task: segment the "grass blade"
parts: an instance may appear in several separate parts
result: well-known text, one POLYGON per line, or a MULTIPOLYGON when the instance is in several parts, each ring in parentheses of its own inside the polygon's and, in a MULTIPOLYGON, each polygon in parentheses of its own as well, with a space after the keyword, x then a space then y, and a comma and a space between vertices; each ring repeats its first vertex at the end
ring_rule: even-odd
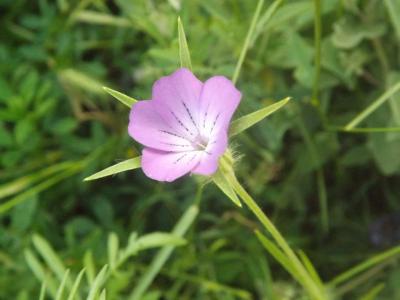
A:
POLYGON ((331 285, 337 285, 348 280, 348 279, 353 277, 358 274, 370 268, 391 258, 400 254, 400 246, 396 246, 386 251, 376 255, 357 265, 337 276, 328 283, 331 285))
POLYGON ((376 299, 376 298, 380 292, 384 289, 385 285, 385 284, 382 283, 377 285, 360 298, 360 300, 372 300, 376 299))
POLYGON ((261 121, 265 118, 284 106, 288 103, 291 98, 289 97, 286 98, 266 107, 251 113, 239 118, 231 123, 229 134, 230 137, 234 136, 242 132, 261 121))
POLYGON ((63 298, 63 294, 66 282, 68 278, 69 274, 69 270, 66 270, 65 274, 64 275, 60 285, 57 291, 57 293, 55 299, 56 300, 61 300, 63 298))
POLYGON ((46 286, 44 282, 43 282, 41 286, 40 294, 39 296, 39 300, 45 300, 46 288, 46 286))
POLYGON ((107 272, 108 265, 105 265, 98 274, 94 280, 94 281, 90 289, 89 294, 87 298, 87 300, 95 300, 95 298, 97 294, 104 282, 107 272))
POLYGON ((255 28, 259 18, 263 4, 264 4, 264 0, 259 0, 257 4, 256 9, 251 22, 249 30, 246 37, 237 63, 235 69, 234 73, 232 77, 232 81, 235 85, 236 84, 246 55, 252 39, 252 37, 255 31, 255 28))
POLYGON ((213 181, 216 185, 233 203, 239 207, 243 207, 237 195, 230 184, 229 184, 228 180, 221 170, 220 169, 213 175, 212 179, 213 181))
POLYGON ((122 162, 116 164, 96 173, 90 176, 85 178, 84 181, 89 181, 98 179, 112 175, 126 171, 135 169, 140 168, 141 164, 141 158, 140 156, 135 158, 126 160, 122 162))
POLYGON ((42 257, 46 262, 48 266, 56 275, 60 280, 63 280, 66 269, 61 260, 47 241, 39 235, 35 234, 32 239, 34 245, 36 249, 40 254, 42 257))
POLYGON ((180 17, 178 17, 178 30, 179 50, 180 64, 182 68, 187 68, 192 71, 192 67, 190 54, 184 30, 180 17))
POLYGON ((123 104, 131 108, 133 104, 137 102, 137 100, 122 93, 107 87, 103 87, 103 90, 118 100, 123 104))
POLYGON ((351 121, 345 126, 345 130, 347 130, 347 131, 352 129, 360 123, 367 117, 383 104, 394 94, 398 91, 400 90, 400 82, 397 83, 390 88, 377 99, 366 108, 360 113, 351 121))
POLYGON ((73 284, 70 292, 68 298, 68 300, 74 300, 75 296, 77 293, 80 283, 85 272, 85 269, 82 269, 75 280, 73 284))
POLYGON ((56 284, 52 278, 51 277, 47 277, 46 274, 45 269, 39 261, 37 257, 29 250, 25 250, 24 253, 25 259, 29 267, 37 279, 43 283, 43 286, 46 285, 48 289, 49 294, 54 298, 56 295, 57 287, 56 289, 56 284))
MULTIPOLYGON (((145 274, 141 277, 139 282, 133 291, 128 299, 131 300, 140 300, 145 292, 148 288, 165 263, 171 255, 176 246, 171 245, 164 247, 159 251, 145 274)), ((191 205, 185 212, 176 225, 172 232, 174 234, 179 237, 183 237, 190 227, 196 218, 199 210, 197 205, 191 205)), ((201 192, 196 196, 199 198, 201 197, 201 192)), ((196 199, 195 203, 198 199, 196 199)))

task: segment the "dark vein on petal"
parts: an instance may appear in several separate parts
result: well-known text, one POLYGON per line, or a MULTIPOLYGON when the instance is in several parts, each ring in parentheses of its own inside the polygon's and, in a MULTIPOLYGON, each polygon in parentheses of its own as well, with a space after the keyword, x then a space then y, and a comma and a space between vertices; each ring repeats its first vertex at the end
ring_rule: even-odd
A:
POLYGON ((186 138, 172 132, 164 130, 159 130, 160 132, 171 135, 175 137, 177 137, 183 139, 183 140, 188 141, 186 138))
POLYGON ((215 126, 220 115, 220 113, 218 113, 213 123, 213 125, 210 131, 211 134, 215 126))
POLYGON ((183 147, 193 147, 190 145, 184 145, 180 144, 168 143, 164 142, 163 144, 172 146, 183 147))
POLYGON ((179 158, 174 161, 174 164, 176 164, 189 154, 185 153, 184 154, 179 157, 179 158))
POLYGON ((207 108, 205 112, 203 123, 203 128, 205 128, 206 121, 208 113, 208 111, 210 104, 207 106, 207 108))
POLYGON ((188 114, 190 119, 197 130, 197 125, 195 121, 194 120, 193 116, 190 111, 188 107, 187 106, 183 100, 182 103, 185 109, 188 114))
POLYGON ((182 127, 191 135, 193 135, 193 134, 183 123, 177 116, 173 111, 170 111, 175 118, 176 120, 180 125, 182 127))

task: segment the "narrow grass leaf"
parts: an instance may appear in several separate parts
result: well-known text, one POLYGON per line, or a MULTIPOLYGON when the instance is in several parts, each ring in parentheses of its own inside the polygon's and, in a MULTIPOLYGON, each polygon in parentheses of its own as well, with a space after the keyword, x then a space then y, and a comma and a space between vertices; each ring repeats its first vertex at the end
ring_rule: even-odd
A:
POLYGON ((121 17, 117 17, 110 14, 100 13, 95 11, 87 10, 83 10, 76 13, 73 18, 75 22, 76 21, 92 24, 103 25, 113 26, 120 27, 128 27, 132 26, 132 21, 131 23, 128 19, 121 17))
POLYGON ((108 267, 106 264, 100 271, 94 280, 93 284, 91 285, 90 290, 88 295, 87 300, 95 300, 96 296, 104 283, 106 276, 108 267))
POLYGON ((192 66, 190 54, 189 49, 187 42, 185 33, 180 17, 178 17, 178 30, 179 50, 180 64, 182 68, 187 68, 192 71, 192 66))
POLYGON ((224 172, 220 169, 213 175, 212 179, 213 181, 216 185, 233 203, 239 207, 243 207, 237 195, 230 184, 227 178, 223 173, 224 172))
POLYGON ((295 270, 296 269, 292 266, 291 262, 281 250, 272 242, 264 235, 259 231, 257 230, 254 232, 261 243, 268 252, 273 257, 281 264, 283 268, 289 272, 289 274, 290 274, 296 278, 301 282, 301 278, 295 270))
POLYGON ((41 286, 40 294, 39 296, 39 300, 45 300, 46 289, 46 285, 44 281, 41 286))
POLYGON ((351 121, 345 126, 345 130, 350 130, 354 128, 383 104, 394 94, 398 91, 400 90, 400 82, 397 83, 390 88, 377 99, 373 102, 366 108, 360 113, 351 121))
POLYGON ((85 269, 82 269, 75 280, 70 291, 69 295, 67 300, 74 300, 75 298, 75 294, 76 296, 83 276, 85 273, 85 269))
MULTIPOLYGON (((140 300, 150 285, 165 263, 171 255, 176 246, 172 245, 169 245, 163 247, 157 254, 154 258, 145 274, 141 277, 138 283, 132 291, 128 299, 131 300, 140 300)), ((193 223, 196 218, 198 214, 199 210, 197 205, 191 205, 185 212, 179 220, 173 229, 172 233, 178 237, 183 237, 193 223)), ((198 193, 198 199, 195 199, 195 202, 199 201, 202 193, 198 193)))
POLYGON ((324 285, 318 273, 306 254, 303 251, 299 250, 298 253, 300 258, 308 272, 315 282, 319 284, 320 288, 323 289, 324 287, 324 285))
POLYGON ((74 165, 74 162, 62 162, 40 170, 25 176, 20 177, 13 181, 0 185, 0 199, 4 198, 22 191, 31 185, 55 173, 69 168, 69 167, 74 165))
POLYGON ((59 71, 58 75, 59 77, 62 81, 77 87, 94 94, 101 94, 102 92, 102 88, 103 84, 89 75, 83 72, 76 69, 70 68, 71 69, 66 69, 59 71))
POLYGON ((106 300, 106 291, 107 290, 103 289, 98 299, 101 300, 106 300))
POLYGON ((92 285, 95 279, 96 269, 93 258, 93 254, 91 250, 89 250, 85 252, 83 259, 84 269, 85 267, 86 272, 85 272, 87 280, 88 281, 90 285, 92 285))
POLYGON ((186 240, 181 237, 174 234, 168 233, 158 232, 154 232, 149 234, 148 234, 141 237, 134 243, 134 247, 139 251, 146 249, 151 248, 159 247, 168 245, 179 246, 186 244, 186 240))
POLYGON ((107 87, 103 87, 103 90, 118 100, 123 104, 131 108, 133 104, 137 102, 137 100, 122 93, 107 87))
POLYGON ((263 31, 267 29, 267 26, 266 26, 271 18, 277 10, 283 1, 284 0, 276 0, 269 6, 265 13, 261 15, 255 29, 255 32, 252 38, 251 43, 252 45, 254 42, 263 31))
POLYGON ((141 158, 140 156, 135 158, 126 160, 122 162, 116 164, 96 173, 90 176, 85 178, 84 181, 89 181, 94 180, 108 176, 123 172, 129 170, 140 168, 141 164, 141 158))
POLYGON ((34 234, 32 240, 35 247, 42 257, 46 262, 48 266, 56 275, 60 280, 62 280, 66 271, 66 269, 63 263, 59 257, 50 245, 44 238, 37 234, 34 234))
POLYGON ((46 274, 44 266, 40 263, 39 259, 34 255, 32 251, 28 250, 25 250, 24 253, 25 259, 29 268, 30 268, 33 273, 37 279, 47 286, 48 290, 48 291, 53 298, 56 296, 57 286, 55 282, 51 277, 47 277, 46 274))
POLYGON ((359 299, 362 300, 375 300, 380 292, 384 289, 385 285, 386 284, 380 283, 374 287, 359 299))
POLYGON ((341 274, 337 276, 328 283, 331 285, 337 285, 348 280, 358 274, 365 271, 370 268, 382 263, 391 258, 400 254, 400 246, 397 246, 374 256, 355 266, 341 274))
POLYGON ((281 108, 287 104, 291 98, 289 97, 286 98, 266 107, 251 113, 239 118, 231 123, 229 134, 230 137, 237 135, 245 130, 261 121, 265 118, 281 108))
POLYGON ((398 1, 388 0, 384 0, 384 3, 385 5, 391 21, 395 30, 397 37, 400 43, 400 4, 398 1))
POLYGON ((69 274, 69 270, 67 269, 63 277, 56 294, 55 300, 62 300, 66 282, 68 278, 69 274))
POLYGON ((263 4, 264 4, 264 0, 259 0, 256 7, 252 20, 241 51, 232 77, 232 81, 235 85, 236 84, 246 55, 251 43, 255 28, 259 18, 263 4))
POLYGON ((119 246, 119 240, 117 235, 114 232, 109 234, 108 241, 107 246, 108 244, 108 254, 109 264, 111 269, 114 269, 117 263, 118 254, 119 246))
POLYGON ((8 211, 17 205, 29 199, 34 195, 49 188, 59 182, 79 172, 82 168, 82 164, 78 163, 78 164, 71 167, 65 171, 61 173, 57 174, 42 182, 19 194, 5 202, 0 205, 0 215, 8 211))

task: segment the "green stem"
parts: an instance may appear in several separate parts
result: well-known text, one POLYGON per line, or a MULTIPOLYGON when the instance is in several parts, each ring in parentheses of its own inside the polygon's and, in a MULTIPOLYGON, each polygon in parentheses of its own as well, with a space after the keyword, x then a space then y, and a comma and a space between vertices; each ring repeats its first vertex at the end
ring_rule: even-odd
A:
POLYGON ((315 17, 314 18, 314 29, 315 51, 315 71, 313 88, 312 97, 312 104, 318 107, 320 106, 318 91, 320 78, 321 66, 321 33, 322 29, 321 14, 321 4, 320 0, 314 0, 315 17))
POLYGON ((379 107, 394 94, 399 90, 400 90, 400 82, 398 82, 398 83, 394 85, 377 99, 366 108, 359 114, 350 122, 345 126, 345 130, 351 130, 377 109, 379 107))
POLYGON ((247 192, 238 181, 235 176, 232 176, 231 180, 234 189, 248 207, 254 214, 272 236, 291 262, 296 271, 300 274, 303 279, 302 283, 313 299, 321 300, 326 299, 322 292, 311 278, 298 258, 278 230, 270 220, 264 213, 255 201, 247 192))
POLYGON ((232 82, 235 84, 237 81, 243 63, 248 49, 250 45, 251 39, 252 41, 252 36, 255 31, 256 24, 259 18, 262 6, 263 6, 264 0, 259 0, 253 17, 251 23, 250 27, 248 32, 241 52, 238 61, 232 78, 232 82))

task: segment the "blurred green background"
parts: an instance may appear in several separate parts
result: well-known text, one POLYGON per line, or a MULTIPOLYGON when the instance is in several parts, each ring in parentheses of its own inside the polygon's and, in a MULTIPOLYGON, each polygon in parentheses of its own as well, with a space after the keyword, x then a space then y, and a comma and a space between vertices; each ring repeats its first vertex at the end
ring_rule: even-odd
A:
MULTIPOLYGON (((110 232, 115 232, 124 246, 133 231, 141 235, 157 231, 169 232, 188 206, 195 200, 197 181, 188 176, 172 184, 157 183, 147 178, 138 170, 92 182, 82 182, 83 178, 114 163, 139 155, 141 147, 127 135, 128 109, 103 91, 102 86, 108 86, 138 99, 149 99, 153 81, 179 68, 177 17, 181 17, 187 36, 195 74, 203 80, 216 74, 232 76, 257 4, 254 0, 56 0, 0 0, 0 299, 38 299, 42 278, 48 278, 58 285, 60 281, 38 245, 42 242, 51 245, 60 261, 75 275, 85 266, 89 272, 82 281, 90 281, 108 260, 107 240, 110 232)), ((400 81, 400 0, 321 0, 321 73, 318 81, 315 77, 317 46, 314 36, 315 1, 307 0, 282 1, 272 18, 267 21, 266 12, 272 1, 265 0, 237 85, 244 95, 236 116, 240 116, 288 96, 294 99, 285 108, 231 141, 231 145, 241 157, 237 165, 237 175, 294 248, 304 250, 326 281, 357 263, 400 242, 400 133, 395 130, 387 132, 343 132, 341 128, 383 93, 400 81), (311 105, 312 99, 318 99, 317 105, 311 105)), ((200 213, 186 236, 187 244, 176 249, 142 299, 300 299, 298 286, 261 246, 252 231, 260 226, 246 209, 238 210, 213 184, 205 186, 200 205, 200 213)), ((400 268, 395 258, 372 269, 358 282, 342 287, 343 299, 357 299, 379 283, 385 284, 376 299, 400 299, 400 268)), ((128 260, 117 274, 106 282, 107 299, 126 299, 145 272, 156 251, 149 249, 128 260)), ((370 128, 400 128, 400 93, 396 93, 359 125, 370 128)))

